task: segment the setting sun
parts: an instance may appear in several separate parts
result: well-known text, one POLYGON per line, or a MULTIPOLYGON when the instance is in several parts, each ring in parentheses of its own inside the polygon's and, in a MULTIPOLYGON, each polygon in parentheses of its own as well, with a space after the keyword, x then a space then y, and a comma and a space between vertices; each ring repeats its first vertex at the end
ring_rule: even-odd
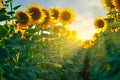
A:
POLYGON ((95 33, 94 29, 93 31, 89 31, 77 32, 77 38, 81 40, 88 40, 92 39, 94 33, 95 33))
POLYGON ((80 40, 88 40, 92 38, 94 33, 96 32, 96 30, 93 23, 94 23, 93 19, 89 18, 87 18, 89 19, 85 21, 83 17, 76 16, 76 17, 73 23, 69 25, 69 27, 77 32, 77 38, 80 40))

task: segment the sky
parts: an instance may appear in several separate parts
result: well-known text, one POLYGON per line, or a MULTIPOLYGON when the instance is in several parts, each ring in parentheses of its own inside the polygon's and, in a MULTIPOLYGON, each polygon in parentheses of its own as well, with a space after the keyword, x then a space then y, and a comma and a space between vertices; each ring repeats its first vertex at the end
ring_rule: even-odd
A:
POLYGON ((94 22, 94 18, 98 16, 100 16, 104 17, 106 14, 107 13, 106 10, 103 9, 100 2, 102 0, 13 0, 13 4, 16 5, 23 5, 19 8, 23 9, 31 3, 38 3, 40 6, 48 8, 55 6, 59 8, 62 8, 69 7, 74 10, 76 17, 72 24, 68 25, 70 28, 77 31, 78 37, 79 39, 84 40, 90 39, 95 32, 96 31, 93 24, 94 22))

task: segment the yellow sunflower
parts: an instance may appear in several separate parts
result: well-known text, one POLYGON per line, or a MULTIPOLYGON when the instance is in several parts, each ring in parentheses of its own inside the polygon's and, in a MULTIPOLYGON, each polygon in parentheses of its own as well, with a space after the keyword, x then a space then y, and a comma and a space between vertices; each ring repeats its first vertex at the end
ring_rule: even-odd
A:
POLYGON ((45 13, 46 16, 43 22, 42 21, 42 26, 44 29, 48 28, 49 24, 50 25, 53 18, 52 17, 50 11, 45 8, 41 10, 45 13))
POLYGON ((96 30, 101 31, 105 31, 108 27, 108 22, 106 21, 101 17, 97 17, 94 22, 94 27, 95 25, 96 30))
POLYGON ((59 19, 60 9, 56 7, 52 7, 51 9, 50 7, 50 11, 52 14, 53 20, 55 23, 59 22, 59 19))
POLYGON ((101 0, 101 3, 103 7, 104 8, 108 10, 110 10, 114 9, 115 6, 112 4, 112 0, 101 0))
POLYGON ((66 9, 61 10, 60 15, 60 21, 64 24, 68 24, 72 23, 73 19, 74 21, 75 16, 74 12, 72 12, 74 11, 69 8, 64 8, 66 9))
POLYGON ((120 10, 120 0, 112 0, 112 2, 115 7, 115 10, 116 8, 119 12, 120 10))
POLYGON ((27 27, 31 22, 31 18, 29 14, 21 10, 20 10, 16 13, 17 19, 16 18, 17 25, 21 28, 26 27, 27 29, 27 27))
POLYGON ((41 6, 40 8, 38 4, 30 4, 30 6, 28 6, 27 12, 30 13, 32 19, 32 23, 35 24, 41 24, 44 20, 45 16, 44 11, 43 13, 41 6))

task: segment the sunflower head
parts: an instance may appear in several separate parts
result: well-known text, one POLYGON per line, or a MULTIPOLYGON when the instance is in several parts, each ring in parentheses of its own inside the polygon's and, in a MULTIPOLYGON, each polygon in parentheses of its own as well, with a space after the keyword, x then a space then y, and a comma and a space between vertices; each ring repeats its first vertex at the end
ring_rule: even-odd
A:
POLYGON ((38 6, 38 4, 30 4, 32 5, 28 6, 27 12, 30 13, 32 20, 33 25, 34 24, 39 24, 37 23, 41 24, 44 20, 45 16, 41 8, 41 7, 38 6))
POLYGON ((22 28, 22 27, 26 27, 30 24, 31 20, 31 18, 29 14, 23 11, 19 10, 16 14, 17 18, 16 21, 18 25, 18 26, 22 28))
POLYGON ((104 8, 108 10, 110 10, 114 9, 115 6, 113 5, 112 0, 101 0, 101 3, 103 7, 104 8))
POLYGON ((50 12, 53 14, 51 15, 53 18, 53 20, 55 23, 60 21, 59 20, 60 9, 56 7, 52 7, 51 9, 50 7, 50 12))
POLYGON ((112 2, 115 7, 115 9, 119 11, 120 13, 120 0, 112 0, 112 2))
POLYGON ((107 21, 106 21, 102 18, 101 17, 97 17, 94 22, 94 25, 97 30, 99 30, 103 31, 107 29, 108 25, 107 21))
POLYGON ((53 17, 52 19, 51 12, 45 8, 42 9, 42 10, 44 13, 46 17, 45 18, 42 24, 42 26, 44 29, 49 28, 47 27, 51 24, 53 17))
POLYGON ((66 8, 62 10, 61 9, 60 16, 60 21, 64 24, 68 24, 72 23, 73 19, 74 21, 75 16, 73 10, 69 9, 71 8, 66 8))

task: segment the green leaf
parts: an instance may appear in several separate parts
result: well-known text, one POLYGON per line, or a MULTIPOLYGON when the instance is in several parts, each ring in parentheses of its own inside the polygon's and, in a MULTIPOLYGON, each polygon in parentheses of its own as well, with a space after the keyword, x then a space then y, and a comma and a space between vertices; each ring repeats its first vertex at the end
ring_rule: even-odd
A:
POLYGON ((39 31, 38 29, 30 29, 25 31, 28 32, 32 34, 33 34, 39 31))
POLYGON ((17 17, 13 17, 8 19, 9 21, 12 20, 17 19, 17 17))
POLYGON ((8 34, 8 31, 4 28, 0 27, 0 39, 4 37, 8 34))
POLYGON ((109 22, 113 22, 114 20, 114 18, 105 18, 105 20, 107 20, 109 22))
POLYGON ((4 21, 10 18, 10 16, 4 15, 0 15, 0 21, 4 21))
POLYGON ((115 14, 119 12, 115 11, 110 11, 107 15, 111 14, 115 14))
POLYGON ((10 33, 14 33, 14 25, 10 25, 10 33))
POLYGON ((0 47, 0 60, 4 59, 8 57, 8 52, 4 47, 3 49, 1 45, 0 47))
POLYGON ((13 7, 13 10, 16 10, 20 7, 22 6, 20 5, 13 7))
POLYGON ((6 12, 5 8, 1 8, 0 11, 0 15, 7 13, 6 12))
POLYGON ((13 11, 11 11, 6 13, 9 15, 12 15, 16 12, 13 11))

